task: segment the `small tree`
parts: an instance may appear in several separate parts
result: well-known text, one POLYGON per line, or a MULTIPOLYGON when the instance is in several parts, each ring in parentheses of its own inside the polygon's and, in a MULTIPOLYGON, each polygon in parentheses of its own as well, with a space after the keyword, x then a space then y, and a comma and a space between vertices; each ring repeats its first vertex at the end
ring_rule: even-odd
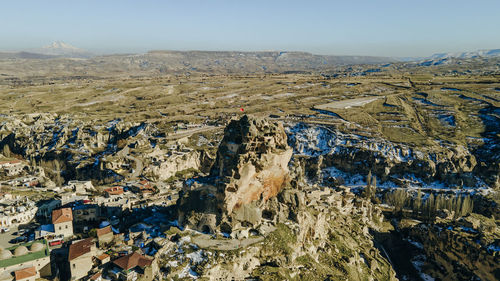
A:
POLYGON ((424 216, 428 219, 432 221, 434 220, 436 215, 436 211, 435 206, 436 208, 435 202, 435 198, 433 194, 431 193, 428 198, 425 202, 423 210, 424 216))
POLYGON ((415 200, 413 202, 413 212, 417 214, 421 211, 422 207, 422 194, 421 189, 418 189, 417 196, 415 200))
POLYGON ((364 194, 363 194, 366 199, 372 199, 375 197, 376 189, 376 184, 377 184, 375 175, 372 178, 372 175, 371 170, 370 170, 367 176, 367 184, 364 191, 364 194))
POLYGON ((386 194, 386 203, 390 205, 394 206, 394 214, 401 214, 403 209, 407 203, 409 198, 408 199, 408 194, 406 190, 400 189, 396 189, 396 190, 390 193, 386 194))

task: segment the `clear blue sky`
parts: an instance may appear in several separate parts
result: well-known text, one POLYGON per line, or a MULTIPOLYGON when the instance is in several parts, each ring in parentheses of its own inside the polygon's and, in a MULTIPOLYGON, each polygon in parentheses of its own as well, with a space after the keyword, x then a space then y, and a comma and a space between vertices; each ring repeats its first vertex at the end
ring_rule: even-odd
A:
POLYGON ((500 48, 500 0, 418 0, 392 0, 296 1, 250 0, 246 1, 198 0, 157 1, 149 0, 134 1, 122 0, 79 1, 67 0, 62 1, 40 0, 33 1, 5 0, 0 3, 0 50, 12 50, 37 48, 57 40, 92 51, 113 52, 142 52, 153 49, 190 50, 300 50, 321 54, 404 56, 423 56, 438 52, 469 51, 479 49, 500 48))

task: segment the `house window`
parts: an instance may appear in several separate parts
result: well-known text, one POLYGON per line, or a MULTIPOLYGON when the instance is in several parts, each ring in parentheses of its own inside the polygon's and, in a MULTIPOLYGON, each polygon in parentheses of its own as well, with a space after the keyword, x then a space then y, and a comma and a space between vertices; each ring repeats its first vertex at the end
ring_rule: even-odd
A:
POLYGON ((68 229, 68 225, 66 225, 66 229, 68 229))
POLYGON ((76 264, 72 264, 74 270, 76 268, 76 264))
POLYGON ((59 228, 60 231, 62 229, 60 225, 59 228))

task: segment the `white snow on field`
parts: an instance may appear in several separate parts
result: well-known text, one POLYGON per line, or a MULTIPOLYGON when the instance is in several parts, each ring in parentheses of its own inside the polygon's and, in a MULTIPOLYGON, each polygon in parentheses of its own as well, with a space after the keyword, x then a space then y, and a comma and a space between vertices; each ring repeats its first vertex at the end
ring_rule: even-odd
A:
POLYGON ((179 273, 178 277, 182 279, 183 278, 185 278, 198 279, 199 275, 194 271, 193 271, 189 265, 185 265, 187 266, 179 273))
POLYGON ((411 239, 407 239, 407 241, 416 247, 423 250, 424 248, 423 244, 419 242, 413 241, 411 239))
MULTIPOLYGON (((326 127, 301 123, 288 124, 285 129, 289 139, 289 144, 293 148, 296 155, 300 155, 316 157, 322 155, 328 155, 349 158, 352 154, 361 150, 371 154, 381 161, 389 161, 395 164, 402 163, 408 163, 409 166, 413 161, 417 165, 425 165, 429 159, 436 162, 436 155, 415 150, 403 144, 396 144, 380 138, 372 137, 367 137, 355 134, 348 134, 333 130, 326 127)), ((438 190, 443 189, 450 189, 442 182, 437 181, 428 183, 412 174, 406 174, 402 175, 398 175, 398 179, 404 180, 409 187, 418 188, 425 188, 438 190)), ((333 177, 343 177, 347 185, 360 185, 364 184, 364 176, 357 175, 343 172, 335 167, 332 167, 325 170, 326 175, 330 174, 333 177)), ((480 192, 484 194, 489 193, 491 190, 482 180, 476 177, 476 182, 471 186, 464 186, 463 191, 470 193, 480 192)), ((388 181, 383 183, 378 180, 378 187, 383 188, 398 187, 395 183, 388 181)))
POLYGON ((417 255, 419 256, 415 256, 411 261, 415 268, 419 273, 420 277, 425 281, 434 281, 435 279, 429 275, 425 273, 422 272, 422 268, 425 264, 426 257, 423 255, 417 255))
POLYGON ((204 258, 204 254, 202 250, 199 250, 195 252, 190 253, 185 256, 190 259, 193 265, 194 264, 198 264, 204 261, 205 257, 204 258))
POLYGON ((382 139, 370 139, 366 137, 354 134, 345 134, 341 132, 335 131, 319 126, 308 126, 304 124, 298 124, 292 127, 286 127, 286 130, 296 154, 314 156, 339 153, 344 149, 354 149, 358 148, 373 151, 382 156, 398 162, 404 162, 412 160, 417 156, 426 156, 424 155, 414 155, 412 149, 402 145, 395 145, 382 139))

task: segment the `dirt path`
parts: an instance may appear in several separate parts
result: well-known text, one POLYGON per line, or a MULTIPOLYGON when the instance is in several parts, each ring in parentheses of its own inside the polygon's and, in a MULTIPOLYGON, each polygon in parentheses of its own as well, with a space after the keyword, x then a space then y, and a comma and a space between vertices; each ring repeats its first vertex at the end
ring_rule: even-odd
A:
POLYGON ((188 137, 196 133, 199 133, 217 129, 221 128, 222 127, 214 126, 204 126, 204 127, 185 130, 180 131, 166 137, 166 139, 171 140, 180 139, 178 138, 188 137))
POLYGON ((367 97, 352 99, 337 101, 326 104, 319 105, 314 107, 316 109, 322 110, 341 109, 347 109, 353 107, 359 107, 385 97, 386 96, 375 96, 373 97, 367 97))
POLYGON ((130 150, 128 146, 127 146, 117 153, 118 156, 123 157, 130 160, 135 161, 135 167, 134 171, 130 176, 130 178, 134 179, 140 176, 142 172, 143 168, 143 162, 139 159, 130 155, 130 150))
POLYGON ((206 234, 202 234, 192 238, 192 242, 196 244, 201 248, 207 248, 215 250, 232 250, 244 248, 248 247, 250 245, 263 241, 265 237, 256 237, 241 239, 211 239, 211 236, 206 234))

